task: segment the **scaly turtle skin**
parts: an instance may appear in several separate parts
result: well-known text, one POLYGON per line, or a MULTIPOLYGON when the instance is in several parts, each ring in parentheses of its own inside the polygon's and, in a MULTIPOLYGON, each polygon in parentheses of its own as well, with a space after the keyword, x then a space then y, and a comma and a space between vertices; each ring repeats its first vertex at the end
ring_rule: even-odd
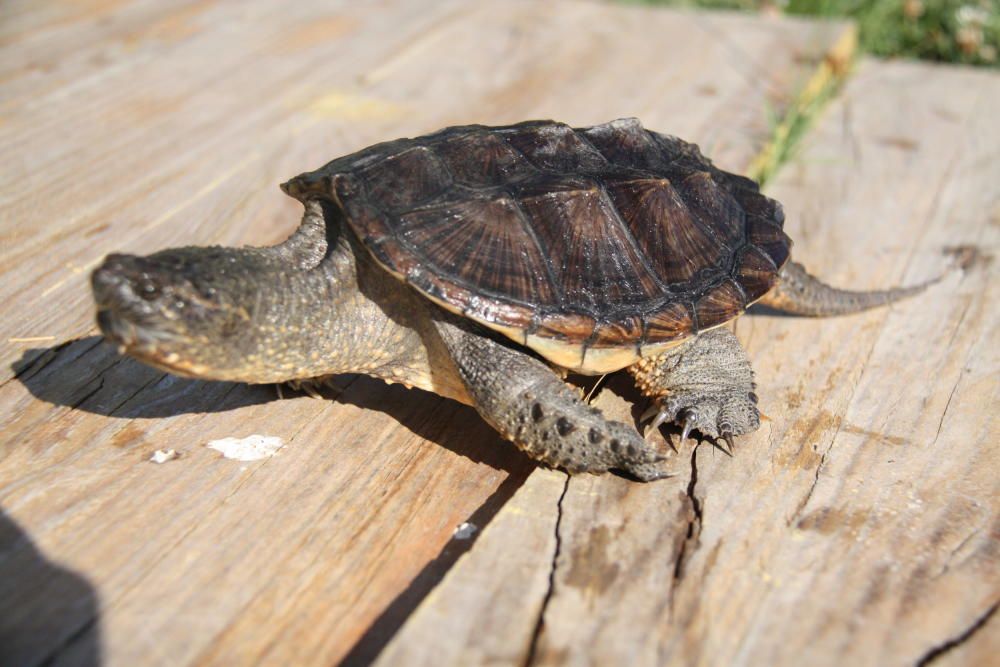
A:
POLYGON ((782 230, 783 210, 750 180, 715 168, 692 144, 644 129, 635 119, 578 129, 546 120, 503 127, 465 126, 373 146, 288 181, 281 188, 304 203, 303 224, 286 242, 270 248, 179 248, 143 257, 112 255, 92 275, 99 325, 106 336, 143 361, 188 377, 253 382, 319 381, 336 373, 359 372, 429 390, 474 406, 490 424, 534 458, 573 472, 619 469, 645 481, 665 477, 664 457, 631 427, 607 420, 561 381, 556 371, 596 374, 629 369, 643 393, 653 399, 653 427, 669 420, 727 442, 759 427, 752 368, 726 324, 758 299, 787 312, 816 316, 854 312, 913 294, 923 287, 874 292, 848 292, 828 287, 788 260, 791 243, 782 230))

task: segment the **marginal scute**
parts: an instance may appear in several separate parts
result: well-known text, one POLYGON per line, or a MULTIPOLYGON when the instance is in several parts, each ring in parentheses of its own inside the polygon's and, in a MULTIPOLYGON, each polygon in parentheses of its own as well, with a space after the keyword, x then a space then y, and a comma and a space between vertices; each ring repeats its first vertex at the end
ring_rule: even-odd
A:
POLYGON ((754 246, 750 245, 744 248, 740 255, 735 272, 742 288, 746 295, 748 303, 752 303, 762 297, 776 285, 778 276, 776 267, 770 257, 754 246))
POLYGON ((639 340, 643 332, 643 322, 640 316, 634 316, 611 322, 601 322, 595 327, 588 345, 595 348, 603 347, 620 346, 622 340, 639 340))
POLYGON ((686 303, 678 301, 669 303, 645 316, 646 331, 644 344, 652 344, 669 341, 678 340, 691 334, 693 329, 693 320, 692 315, 686 303))
POLYGON ((753 216, 749 218, 748 231, 748 241, 765 252, 779 269, 786 263, 789 257, 792 243, 790 238, 783 232, 780 225, 760 217, 753 216))
POLYGON ((734 195, 748 217, 754 216, 775 222, 782 225, 784 221, 784 213, 780 203, 761 194, 755 190, 742 189, 734 190, 734 195))
POLYGON ((538 321, 532 333, 537 336, 574 341, 583 341, 590 337, 596 325, 595 319, 589 315, 578 313, 557 313, 541 317, 538 321))
POLYGON ((405 275, 405 281, 439 303, 450 304, 466 300, 471 296, 466 288, 457 285, 450 281, 444 280, 439 274, 423 263, 414 263, 405 275))
POLYGON ((533 317, 533 310, 522 305, 515 305, 496 300, 475 295, 470 295, 462 314, 499 331, 519 342, 524 342, 524 332, 531 324, 533 317))
POLYGON ((699 330, 707 329, 729 321, 742 313, 746 305, 743 293, 733 280, 727 279, 700 298, 696 304, 696 310, 699 330))
POLYGON ((692 143, 645 129, 636 119, 623 119, 579 130, 551 121, 535 121, 502 127, 469 126, 449 128, 425 137, 388 141, 336 159, 319 170, 293 178, 282 188, 302 201, 325 198, 342 207, 347 224, 381 266, 441 306, 491 328, 532 349, 555 364, 583 372, 604 372, 634 361, 638 355, 654 354, 704 329, 735 317, 773 286, 789 253, 790 241, 783 231, 781 206, 760 194, 754 181, 717 169, 692 143))

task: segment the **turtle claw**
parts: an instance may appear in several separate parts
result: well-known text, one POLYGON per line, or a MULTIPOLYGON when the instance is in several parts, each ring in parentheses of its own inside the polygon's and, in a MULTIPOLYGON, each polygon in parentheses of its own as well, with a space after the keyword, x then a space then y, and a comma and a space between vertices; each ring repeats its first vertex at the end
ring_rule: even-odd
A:
POLYGON ((657 401, 640 416, 640 423, 651 420, 644 430, 645 438, 647 442, 662 424, 668 422, 675 422, 682 425, 681 442, 687 440, 692 430, 698 427, 698 415, 693 409, 684 409, 675 414, 657 401))
POLYGON ((305 383, 300 386, 302 391, 312 398, 317 399, 323 399, 323 397, 318 391, 314 385, 310 383, 305 383))
POLYGON ((652 421, 644 428, 644 437, 648 442, 652 436, 659 428, 662 424, 670 420, 670 416, 669 412, 662 410, 655 403, 652 408, 646 411, 640 419, 640 423, 652 417, 652 421))
POLYGON ((681 435, 681 442, 687 440, 694 425, 694 419, 690 419, 689 417, 685 417, 683 423, 683 427, 681 435))
POLYGON ((673 422, 681 428, 680 443, 686 441, 694 431, 698 431, 702 436, 713 439, 716 445, 728 456, 734 456, 736 437, 756 429, 759 424, 755 407, 750 403, 744 420, 739 419, 739 414, 729 410, 727 401, 714 400, 702 401, 695 406, 677 400, 676 396, 671 399, 659 399, 642 414, 641 421, 652 420, 645 429, 645 438, 647 442, 652 434, 662 423, 673 422))

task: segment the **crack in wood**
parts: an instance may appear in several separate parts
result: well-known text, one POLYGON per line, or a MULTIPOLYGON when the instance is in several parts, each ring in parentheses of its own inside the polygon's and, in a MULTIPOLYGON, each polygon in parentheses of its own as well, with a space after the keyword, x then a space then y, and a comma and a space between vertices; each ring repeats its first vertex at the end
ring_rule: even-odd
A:
POLYGON ((698 480, 697 453, 701 443, 700 442, 692 449, 691 460, 691 476, 686 491, 686 495, 689 501, 692 512, 687 525, 686 536, 680 546, 674 568, 671 586, 671 605, 673 598, 672 593, 678 582, 684 577, 684 566, 696 549, 701 530, 703 518, 703 510, 701 500, 697 497, 696 490, 698 480), (693 543, 689 553, 688 546, 693 543))
POLYGON ((937 645, 924 654, 915 664, 915 667, 925 667, 929 665, 945 654, 969 640, 980 630, 985 626, 1000 607, 1000 602, 995 602, 985 613, 976 618, 970 626, 953 638, 945 641, 937 645))
POLYGON ((984 526, 980 525, 962 539, 955 547, 951 549, 940 571, 932 578, 937 579, 946 574, 951 568, 952 562, 956 556, 971 540, 982 532, 984 526))
POLYGON ((556 573, 562 546, 562 538, 560 530, 563 516, 563 503, 569 487, 571 476, 566 473, 564 487, 556 505, 557 514, 554 529, 555 543, 548 580, 548 585, 539 610, 529 645, 529 649, 523 667, 529 667, 535 663, 538 647, 543 630, 545 613, 554 594, 556 573))
POLYGON ((803 498, 797 506, 794 512, 786 524, 791 526, 802 513, 810 500, 818 483, 819 478, 828 456, 836 438, 836 433, 829 447, 820 455, 820 459, 814 472, 814 478, 809 488, 803 498))
MULTIPOLYGON (((116 413, 141 393, 150 387, 161 382, 166 376, 165 372, 145 383, 123 400, 118 403, 115 407, 108 411, 108 416, 115 416, 116 413)), ((104 374, 118 363, 118 362, 104 370, 99 375, 102 387, 104 382, 104 374)))
POLYGON ((87 393, 78 400, 73 402, 69 407, 73 411, 103 389, 105 385, 105 379, 103 373, 98 375, 98 382, 97 387, 87 393))

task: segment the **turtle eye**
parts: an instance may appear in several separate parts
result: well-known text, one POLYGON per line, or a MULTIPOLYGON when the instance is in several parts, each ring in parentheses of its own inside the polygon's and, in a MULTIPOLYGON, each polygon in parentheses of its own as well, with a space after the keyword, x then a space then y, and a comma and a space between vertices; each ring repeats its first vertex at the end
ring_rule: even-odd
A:
POLYGON ((150 301, 154 300, 159 297, 160 291, 156 284, 152 280, 145 278, 140 281, 137 286, 137 292, 140 297, 145 300, 150 301))

